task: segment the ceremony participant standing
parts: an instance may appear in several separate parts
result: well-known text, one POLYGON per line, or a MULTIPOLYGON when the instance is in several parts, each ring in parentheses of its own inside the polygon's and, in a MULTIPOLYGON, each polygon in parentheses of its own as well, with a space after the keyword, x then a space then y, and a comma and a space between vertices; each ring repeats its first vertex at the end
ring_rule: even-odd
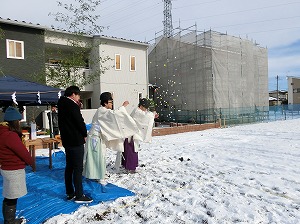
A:
POLYGON ((69 86, 65 91, 64 96, 61 97, 58 102, 58 116, 59 128, 61 136, 62 144, 65 149, 66 156, 65 179, 66 195, 67 193, 67 200, 72 200, 73 198, 76 203, 88 203, 94 201, 89 197, 83 194, 83 189, 82 178, 84 149, 85 139, 87 136, 87 131, 86 126, 84 120, 80 111, 80 89, 76 86, 69 86))
POLYGON ((16 211, 17 203, 17 199, 27 194, 26 179, 25 169, 26 165, 33 166, 33 160, 30 154, 26 148, 22 141, 22 133, 20 127, 20 120, 22 119, 22 115, 18 111, 18 110, 12 107, 8 107, 5 112, 4 118, 4 122, 0 122, 0 154, 1 174, 3 178, 3 190, 2 194, 4 198, 2 207, 2 211, 4 219, 4 223, 22 223, 23 219, 16 219, 15 215, 16 211))
POLYGON ((50 130, 51 130, 50 135, 51 138, 54 138, 56 134, 57 135, 59 134, 58 119, 58 114, 56 105, 51 105, 51 111, 47 113, 48 118, 49 122, 50 130))
MULTIPOLYGON (((51 105, 51 111, 47 113, 48 118, 49 122, 50 132, 50 136, 51 138, 55 138, 56 135, 59 135, 58 118, 58 114, 56 105, 52 104, 54 105, 51 105)), ((54 143, 55 149, 58 149, 58 143, 54 143)))
POLYGON ((124 144, 124 151, 122 157, 122 164, 127 171, 134 173, 138 165, 138 157, 139 145, 141 141, 146 142, 151 142, 152 136, 152 132, 154 121, 158 116, 156 112, 152 112, 148 111, 150 104, 149 100, 144 98, 141 99, 137 108, 133 111, 131 115, 138 127, 138 134, 134 135, 129 138, 125 139, 124 144))
POLYGON ((113 99, 111 93, 107 92, 103 92, 100 96, 100 103, 101 105, 96 112, 93 118, 91 128, 88 134, 87 142, 85 148, 84 176, 90 179, 95 179, 99 181, 102 185, 106 184, 105 176, 106 172, 106 148, 108 148, 119 151, 123 152, 123 145, 124 139, 135 134, 137 131, 137 127, 133 119, 128 113, 125 108, 129 103, 128 101, 125 101, 121 107, 113 111, 113 99))

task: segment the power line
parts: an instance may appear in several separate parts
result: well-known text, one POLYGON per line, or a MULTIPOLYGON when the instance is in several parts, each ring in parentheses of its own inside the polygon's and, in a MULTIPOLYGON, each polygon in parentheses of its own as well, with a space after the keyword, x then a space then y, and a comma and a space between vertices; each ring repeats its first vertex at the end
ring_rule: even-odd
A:
POLYGON ((290 17, 278 18, 275 19, 263 20, 251 22, 243 23, 235 24, 220 26, 216 26, 213 28, 220 28, 233 26, 237 26, 249 24, 260 23, 265 22, 269 22, 278 20, 291 19, 295 18, 299 18, 300 16, 294 16, 290 17))
MULTIPOLYGON (((116 13, 121 11, 125 11, 127 9, 132 8, 132 6, 135 6, 148 0, 138 0, 138 1, 131 3, 133 4, 128 4, 124 7, 118 9, 114 11, 111 11, 105 15, 104 13, 103 17, 108 16, 110 16, 116 13)), ((114 4, 112 5, 116 5, 120 3, 121 2, 123 1, 119 1, 114 4)), ((107 6, 105 9, 108 8, 107 6)))
MULTIPOLYGON (((271 6, 262 7, 251 9, 235 11, 226 13, 218 14, 192 19, 181 20, 181 21, 185 21, 201 19, 205 18, 216 17, 222 15, 227 15, 239 13, 264 9, 278 7, 286 5, 298 4, 299 2, 291 2, 289 3, 279 4, 271 6)), ((276 21, 286 19, 298 18, 300 16, 295 16, 293 17, 289 17, 281 18, 266 20, 257 21, 245 23, 235 24, 230 24, 223 26, 215 26, 215 28, 226 27, 242 25, 258 23, 272 21, 276 21)), ((132 13, 125 17, 121 17, 120 19, 116 20, 109 24, 113 24, 119 21, 123 21, 127 19, 142 13, 147 9, 144 9, 139 11, 139 13, 132 13)), ((270 32, 271 32, 288 29, 295 29, 299 27, 292 27, 288 28, 283 28, 270 30, 258 31, 248 32, 247 34, 255 33, 270 32)), ((140 19, 134 22, 135 23, 130 23, 130 25, 146 21, 155 18, 155 16, 160 15, 162 14, 160 13, 156 13, 146 18, 140 19)), ((156 30, 160 28, 162 26, 155 26, 155 27, 148 29, 138 33, 132 34, 129 36, 135 38, 135 35, 139 35, 147 32, 152 30, 156 30)), ((122 26, 119 30, 119 28, 110 29, 110 31, 118 30, 119 31, 127 28, 126 26, 122 26)), ((156 3, 156 4, 151 7, 155 8, 157 7, 161 4, 160 3, 156 3)), ((185 8, 189 6, 183 6, 184 7, 177 7, 173 9, 176 9, 185 8)), ((213 2, 204 2, 205 3, 200 3, 202 4, 211 3, 213 2)), ((188 5, 190 6, 199 5, 201 4, 194 4, 195 5, 188 5)), ((217 2, 221 0, 215 0, 217 1, 212 1, 217 2)))
MULTIPOLYGON (((123 1, 121 0, 117 1, 116 3, 108 5, 108 6, 102 9, 99 10, 106 10, 106 9, 118 4, 123 1)), ((109 0, 104 0, 101 2, 101 4, 107 1, 109 0)), ((111 1, 113 0, 110 0, 111 1)))
POLYGON ((300 27, 300 26, 296 27, 290 27, 286 28, 274 29, 268 30, 256 31, 244 33, 242 34, 246 34, 261 33, 268 32, 279 31, 284 30, 295 29, 299 29, 300 27))
POLYGON ((218 14, 207 16, 191 19, 180 20, 182 21, 186 21, 202 19, 206 18, 222 16, 223 15, 227 15, 240 13, 245 12, 254 11, 262 9, 272 8, 286 5, 295 4, 299 4, 300 2, 291 2, 293 3, 288 3, 276 5, 263 7, 250 9, 246 10, 235 11, 231 12, 218 14))
MULTIPOLYGON (((132 19, 132 18, 137 16, 138 15, 143 14, 144 11, 148 11, 157 7, 161 4, 163 3, 155 3, 157 4, 150 6, 152 7, 145 8, 141 10, 139 10, 139 13, 132 13, 115 20, 114 20, 109 23, 108 22, 108 26, 110 26, 114 24, 119 23, 121 21, 123 21, 127 19, 128 18, 132 19)), ((145 20, 145 19, 141 20, 138 20, 138 22, 145 20)), ((122 26, 122 28, 127 28, 123 26, 122 26)), ((162 13, 157 13, 159 14, 154 14, 157 15, 162 13)), ((130 24, 132 24, 131 22, 130 24)))
POLYGON ((183 6, 174 8, 174 10, 183 8, 187 8, 188 7, 201 5, 213 3, 218 2, 223 0, 216 0, 214 1, 202 2, 202 3, 187 5, 183 6))

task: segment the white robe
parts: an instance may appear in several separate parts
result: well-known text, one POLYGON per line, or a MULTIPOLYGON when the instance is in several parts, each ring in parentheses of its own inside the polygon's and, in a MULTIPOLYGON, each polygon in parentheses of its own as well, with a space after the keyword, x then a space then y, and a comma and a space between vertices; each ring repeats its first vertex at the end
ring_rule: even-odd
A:
POLYGON ((138 128, 138 133, 136 133, 133 137, 135 145, 134 144, 135 151, 139 151, 139 144, 141 141, 150 143, 152 140, 152 133, 154 121, 155 114, 153 112, 145 111, 140 110, 142 109, 136 108, 131 114, 131 116, 134 120, 138 128))
POLYGON ((134 120, 127 112, 124 106, 123 106, 116 110, 105 109, 105 107, 100 107, 96 112, 93 118, 92 122, 92 126, 88 134, 87 139, 85 146, 84 163, 84 169, 83 174, 86 178, 93 179, 104 179, 106 171, 106 148, 108 148, 119 151, 123 151, 124 149, 123 145, 124 139, 134 135, 137 133, 138 128, 134 120))
MULTIPOLYGON (((131 114, 131 116, 134 120, 138 128, 136 134, 132 135, 133 136, 134 146, 134 151, 137 152, 140 150, 140 142, 151 142, 152 138, 152 132, 154 121, 155 116, 155 112, 143 111, 139 108, 136 108, 131 114)), ((120 150, 117 154, 115 164, 116 171, 117 169, 118 171, 121 165, 121 153, 120 150)), ((131 140, 131 135, 128 139, 129 142, 131 140)))

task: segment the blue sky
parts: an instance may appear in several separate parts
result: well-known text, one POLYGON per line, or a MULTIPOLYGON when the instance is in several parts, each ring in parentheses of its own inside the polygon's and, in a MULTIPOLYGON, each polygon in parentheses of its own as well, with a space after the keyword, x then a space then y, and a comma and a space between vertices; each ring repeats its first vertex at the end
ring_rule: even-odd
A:
POLYGON ((290 44, 276 47, 269 49, 269 85, 269 89, 273 90, 277 88, 277 80, 274 76, 279 75, 278 85, 280 90, 287 89, 287 76, 293 76, 300 77, 300 39, 290 44))
MULTIPOLYGON (((197 30, 202 31, 211 29, 220 32, 250 40, 259 44, 260 46, 268 48, 269 56, 269 90, 276 90, 276 76, 279 75, 279 89, 287 89, 287 83, 286 76, 293 76, 300 77, 300 1, 292 0, 253 0, 249 1, 243 0, 172 0, 172 13, 173 27, 187 28, 196 24, 197 30)), ((100 14, 99 24, 110 28, 104 30, 102 34, 105 35, 142 41, 148 41, 162 34, 164 15, 163 17, 164 4, 162 0, 102 0, 102 3, 97 10, 97 14, 100 14)), ((64 12, 61 8, 57 7, 57 1, 53 0, 44 1, 38 0, 12 0, 1 2, 0 13, 0 17, 35 23, 47 26, 63 27, 62 25, 55 23, 54 18, 48 15, 49 13, 64 12)), ((65 3, 74 3, 74 0, 61 0, 65 3)))

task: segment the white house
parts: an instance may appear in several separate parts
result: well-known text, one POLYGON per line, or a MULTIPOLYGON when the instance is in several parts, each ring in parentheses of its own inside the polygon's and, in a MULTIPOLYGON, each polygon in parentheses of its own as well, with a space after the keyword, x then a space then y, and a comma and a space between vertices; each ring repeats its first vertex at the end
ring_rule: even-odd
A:
MULTIPOLYGON (((128 100, 130 104, 127 108, 128 112, 131 112, 138 104, 139 98, 148 97, 148 79, 147 52, 148 44, 146 43, 112 37, 100 36, 81 36, 83 44, 90 44, 91 50, 89 57, 89 59, 97 62, 92 65, 81 69, 87 75, 101 68, 100 62, 94 59, 107 57, 111 58, 101 65, 109 68, 104 74, 100 75, 98 80, 93 83, 86 86, 82 89, 82 99, 86 109, 93 109, 98 108, 100 104, 99 99, 101 93, 107 91, 113 93, 114 102, 114 106, 117 107, 121 106, 124 101, 128 100)), ((54 30, 46 30, 45 35, 45 57, 48 62, 59 60, 59 58, 50 58, 47 53, 50 49, 57 48, 61 49, 67 52, 71 50, 67 43, 74 35, 65 32, 54 30)))
MULTIPOLYGON (((113 93, 115 108, 121 106, 124 101, 128 100, 130 104, 126 107, 129 113, 138 105, 139 98, 148 97, 148 57, 147 53, 148 45, 147 43, 119 38, 103 36, 77 35, 64 31, 50 28, 36 24, 7 19, 0 18, 0 26, 3 36, 0 40, 0 73, 30 80, 37 74, 42 74, 45 69, 50 66, 59 66, 60 57, 65 54, 68 54, 74 50, 70 44, 70 40, 77 38, 81 39, 80 44, 91 46, 90 51, 86 56, 88 60, 87 66, 80 68, 83 74, 88 75, 95 72, 100 69, 102 65, 110 68, 96 80, 82 89, 82 98, 85 109, 97 109, 100 105, 100 93, 107 91, 113 93), (102 64, 99 62, 92 65, 88 62, 99 57, 108 57, 111 59, 102 64)), ((47 108, 43 107, 35 108, 32 116, 35 116, 47 108)), ((91 115, 87 114, 87 120, 90 120, 91 115)), ((51 84, 51 80, 46 80, 47 84, 51 84)), ((43 122, 43 128, 48 126, 43 122)))
POLYGON ((138 105, 139 99, 148 96, 148 82, 147 49, 148 45, 144 43, 129 41, 121 39, 105 37, 99 36, 101 37, 94 37, 94 41, 99 49, 99 54, 103 56, 108 56, 113 60, 107 61, 107 65, 111 68, 101 75, 98 81, 93 83, 93 92, 91 97, 92 103, 92 108, 97 108, 99 104, 99 97, 101 92, 113 92, 114 106, 117 107, 121 106, 124 101, 128 100, 130 103, 127 108, 130 112, 138 105))

